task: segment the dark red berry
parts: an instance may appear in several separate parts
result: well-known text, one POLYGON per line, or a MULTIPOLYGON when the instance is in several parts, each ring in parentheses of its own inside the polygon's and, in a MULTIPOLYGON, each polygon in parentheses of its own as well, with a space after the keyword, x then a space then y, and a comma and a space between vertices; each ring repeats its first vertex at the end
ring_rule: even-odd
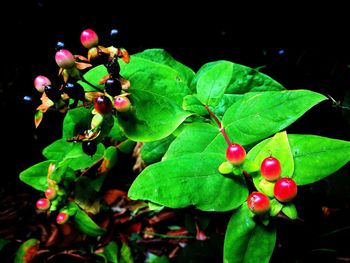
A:
POLYGON ((49 209, 49 208, 51 204, 49 200, 50 199, 44 198, 40 198, 36 203, 36 207, 40 210, 45 210, 49 209))
POLYGON ((246 155, 246 151, 245 150, 241 145, 236 143, 233 143, 229 145, 226 151, 226 157, 228 161, 235 165, 239 165, 243 163, 245 159, 246 155))
POLYGON ((100 97, 95 98, 94 103, 94 107, 97 112, 103 115, 104 114, 106 114, 112 112, 112 110, 113 106, 111 101, 107 96, 103 95, 99 96, 100 97))
POLYGON ((57 224, 64 224, 68 221, 69 217, 68 213, 64 211, 62 212, 61 212, 57 215, 56 220, 57 224))
POLYGON ((54 102, 58 102, 61 98, 61 92, 57 87, 50 85, 46 85, 48 86, 45 86, 44 90, 46 95, 50 100, 54 102))
POLYGON ((270 181, 274 181, 278 179, 280 177, 281 173, 281 165, 278 159, 274 157, 271 156, 266 158, 262 161, 260 168, 261 175, 267 180, 270 181))
POLYGON ((259 215, 262 214, 266 213, 270 208, 270 200, 268 196, 260 192, 255 191, 250 194, 247 199, 247 203, 250 210, 254 213, 259 215))
POLYGON ((45 195, 48 200, 53 200, 57 195, 57 193, 55 189, 53 188, 47 188, 45 191, 45 195))
POLYGON ((106 80, 105 85, 105 89, 108 94, 113 97, 120 95, 122 88, 121 84, 119 80, 114 78, 110 78, 106 80))
POLYGON ((125 96, 116 96, 114 100, 114 106, 117 111, 122 112, 128 112, 131 107, 131 103, 129 99, 125 96))
POLYGON ((83 141, 82 144, 82 149, 87 155, 92 156, 96 153, 97 149, 97 143, 94 141, 83 141))
POLYGON ((274 188, 274 195, 277 200, 281 202, 288 202, 295 198, 295 197, 297 194, 297 185, 294 180, 290 178, 284 177, 285 178, 280 178, 280 179, 276 181, 274 188))

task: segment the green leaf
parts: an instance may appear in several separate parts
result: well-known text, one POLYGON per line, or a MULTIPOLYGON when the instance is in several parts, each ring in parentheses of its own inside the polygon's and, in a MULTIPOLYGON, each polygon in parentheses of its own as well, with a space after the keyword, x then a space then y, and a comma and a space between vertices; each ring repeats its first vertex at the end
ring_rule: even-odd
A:
POLYGON ((77 82, 83 87, 85 92, 95 92, 99 90, 97 90, 89 84, 91 84, 98 88, 102 93, 104 89, 104 84, 99 84, 100 79, 108 74, 107 68, 103 65, 97 65, 99 66, 95 66, 86 72, 83 76, 86 81, 80 80, 77 82))
POLYGON ((320 180, 332 174, 350 161, 350 142, 341 140, 314 135, 289 135, 289 139, 295 163, 295 169, 293 178, 297 185, 303 185, 312 183, 320 180))
POLYGON ((120 252, 120 263, 134 263, 134 262, 131 250, 129 246, 124 242, 122 242, 122 244, 120 252))
MULTIPOLYGON (((294 167, 293 180, 299 185, 304 185, 313 183, 322 179, 334 173, 350 161, 350 142, 347 141, 314 135, 289 134, 288 139, 293 156, 294 162, 294 167)), ((259 151, 272 139, 269 138, 254 146, 254 148, 247 155, 252 156, 259 151)))
POLYGON ((100 210, 100 204, 98 196, 98 192, 94 189, 92 185, 92 180, 89 178, 84 176, 80 176, 76 181, 74 195, 75 193, 75 201, 79 206, 81 208, 86 212, 94 214, 97 214, 100 210))
POLYGON ((173 141, 175 138, 175 136, 171 135, 168 136, 160 140, 152 142, 148 142, 144 143, 141 149, 141 157, 143 161, 149 164, 155 162, 160 161, 163 156, 167 150, 169 146, 173 141))
MULTIPOLYGON (((196 153, 203 152, 211 141, 216 137, 221 135, 218 128, 214 126, 207 123, 199 123, 193 122, 195 123, 186 124, 182 131, 177 137, 170 145, 168 149, 163 158, 164 160, 182 156, 182 155, 190 153, 196 153)), ((223 153, 223 158, 225 158, 225 153, 223 153)))
POLYGON ((60 159, 64 157, 65 154, 71 150, 74 144, 70 142, 67 142, 66 139, 59 139, 47 146, 43 149, 42 154, 48 159, 60 160, 60 159))
POLYGON ((217 117, 217 118, 222 119, 223 116, 229 107, 231 106, 237 101, 241 99, 243 95, 239 94, 224 94, 222 98, 217 105, 210 107, 210 108, 214 113, 217 117))
POLYGON ((222 122, 230 138, 234 141, 244 145, 250 144, 274 134, 290 125, 312 107, 318 103, 326 99, 326 97, 318 93, 307 90, 293 90, 291 91, 269 91, 257 93, 248 93, 230 107, 223 116, 222 122))
POLYGON ((92 118, 91 109, 88 109, 84 107, 80 107, 69 110, 65 116, 63 122, 63 136, 61 136, 65 139, 73 137, 79 134, 83 134, 85 130, 87 130, 91 128, 91 127, 90 123, 92 118))
POLYGON ((199 209, 205 211, 227 211, 236 208, 244 202, 248 194, 244 179, 239 177, 231 178, 226 178, 218 172, 218 167, 224 160, 222 155, 218 154, 209 154, 194 153, 156 163, 145 168, 136 179, 129 190, 128 196, 132 199, 148 200, 152 202, 172 208, 181 208, 193 205, 199 209))
POLYGON ((81 231, 89 236, 99 236, 103 235, 106 231, 106 230, 97 225, 88 214, 83 211, 77 206, 77 210, 74 216, 73 215, 73 220, 75 227, 81 231))
POLYGON ((2 238, 0 238, 0 252, 9 242, 10 244, 10 241, 6 239, 2 238))
POLYGON ((200 115, 204 115, 208 114, 208 113, 204 106, 201 102, 197 97, 197 95, 186 95, 183 100, 182 108, 187 111, 189 111, 200 115))
POLYGON ((158 255, 148 252, 147 255, 147 256, 144 263, 170 263, 169 258, 165 255, 158 256, 158 255))
POLYGON ((72 143, 74 144, 71 150, 65 156, 63 161, 67 162, 69 167, 73 169, 74 170, 78 170, 83 169, 89 167, 96 162, 103 156, 105 148, 103 144, 101 143, 98 144, 96 153, 92 156, 87 155, 82 149, 82 144, 83 143, 80 142, 76 143, 72 143))
POLYGON ((209 62, 208 65, 203 65, 199 70, 196 75, 196 84, 197 96, 200 101, 205 105, 213 106, 217 105, 224 94, 226 89, 230 83, 232 75, 233 67, 233 63, 227 61, 221 60, 222 61, 209 62))
POLYGON ((140 57, 143 58, 148 59, 154 62, 169 66, 172 69, 177 71, 182 79, 187 82, 189 86, 195 74, 193 70, 173 58, 168 52, 163 49, 159 49, 155 48, 153 49, 147 49, 140 53, 135 54, 136 57, 140 57))
POLYGON ((38 239, 32 238, 31 238, 22 243, 18 249, 15 256, 14 263, 27 263, 31 262, 33 258, 37 252, 39 248, 40 242, 38 239))
POLYGON ((110 146, 106 149, 105 149, 102 163, 99 169, 100 170, 104 172, 106 172, 113 168, 116 163, 118 158, 117 151, 116 147, 112 146, 110 146))
POLYGON ((272 91, 284 90, 285 88, 279 83, 275 80, 263 73, 262 73, 255 69, 242 65, 235 63, 233 63, 231 82, 229 86, 226 91, 226 93, 237 94, 243 94, 249 92, 272 91))
POLYGON ((48 171, 50 164, 56 162, 53 160, 45 160, 47 161, 40 162, 26 169, 20 173, 19 177, 21 181, 31 186, 37 190, 41 191, 45 191, 46 190, 48 186, 47 181, 48 171))
POLYGON ((279 202, 279 201, 274 198, 270 200, 270 207, 271 205, 270 212, 270 216, 275 216, 282 210, 283 206, 284 205, 279 202))
POLYGON ((110 242, 109 242, 107 246, 104 247, 103 252, 104 255, 108 262, 114 263, 118 263, 118 257, 117 259, 118 251, 118 246, 116 242, 112 241, 110 242))
POLYGON ((281 211, 288 217, 293 220, 297 219, 298 216, 296 207, 295 206, 292 202, 288 202, 290 203, 283 204, 282 210, 281 211))
POLYGON ((255 222, 246 203, 244 203, 240 208, 234 211, 232 216, 229 221, 225 235, 224 246, 224 262, 227 263, 249 263, 247 262, 256 263, 254 262, 268 263, 274 250, 276 239, 276 228, 268 227, 255 222))
POLYGON ((191 115, 189 112, 185 112, 182 108, 183 97, 189 94, 190 91, 187 85, 187 82, 183 80, 178 72, 166 65, 157 63, 151 60, 138 56, 131 56, 130 64, 121 64, 121 75, 130 81, 131 85, 128 91, 131 94, 129 98, 133 107, 131 111, 124 113, 119 113, 118 118, 119 124, 127 137, 135 141, 141 141, 146 142, 161 139, 171 134, 187 117, 191 115))
POLYGON ((124 133, 120 127, 118 121, 117 117, 115 116, 113 116, 114 122, 114 124, 110 131, 108 135, 108 137, 111 137, 114 141, 118 142, 122 141, 126 139, 126 137, 124 133))

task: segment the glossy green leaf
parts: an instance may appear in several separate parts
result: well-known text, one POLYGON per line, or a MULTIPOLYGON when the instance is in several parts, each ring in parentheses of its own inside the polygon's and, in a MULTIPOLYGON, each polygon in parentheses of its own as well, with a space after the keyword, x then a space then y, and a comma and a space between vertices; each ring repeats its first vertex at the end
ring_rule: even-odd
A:
POLYGON ((182 63, 174 59, 166 50, 157 48, 153 48, 155 49, 147 49, 142 52, 135 54, 136 57, 139 57, 143 58, 148 59, 154 62, 168 66, 174 70, 176 70, 179 74, 181 78, 182 79, 187 82, 189 86, 195 74, 193 70, 182 63))
POLYGON ((196 84, 197 96, 200 101, 205 105, 213 106, 217 105, 223 96, 226 90, 230 83, 232 75, 233 67, 233 63, 227 61, 221 60, 222 61, 209 62, 209 67, 208 65, 204 65, 198 70, 196 78, 196 84))
POLYGON ((167 136, 167 137, 157 141, 144 143, 141 149, 141 157, 143 161, 149 164, 152 163, 156 162, 161 160, 165 153, 168 149, 169 145, 172 143, 175 138, 175 136, 171 135, 167 136))
MULTIPOLYGON (((334 173, 350 161, 350 142, 342 140, 315 135, 289 134, 288 139, 293 156, 294 162, 294 167, 293 180, 299 185, 306 185, 320 180, 334 173)), ((257 144, 249 155, 253 155, 258 152, 272 139, 269 138, 257 144)))
POLYGON ((65 139, 61 139, 54 141, 54 142, 47 146, 43 149, 42 153, 45 158, 50 159, 59 160, 64 157, 64 155, 72 149, 74 144, 71 142, 67 142, 67 140, 65 139))
POLYGON ((281 211, 288 217, 293 220, 297 219, 298 217, 297 209, 296 208, 294 204, 295 203, 290 202, 285 204, 284 204, 281 211))
POLYGON ((50 164, 56 162, 53 160, 45 160, 47 161, 40 162, 26 169, 20 173, 19 177, 21 181, 27 184, 40 191, 45 191, 48 186, 47 181, 48 171, 50 164))
POLYGON ((129 98, 133 107, 129 112, 118 114, 118 118, 119 124, 127 137, 135 141, 141 141, 146 142, 161 139, 171 134, 187 117, 191 115, 189 112, 185 112, 182 108, 183 97, 189 94, 190 91, 187 85, 187 82, 183 80, 177 71, 166 65, 155 62, 147 58, 132 55, 130 63, 121 65, 121 75, 130 81, 131 85, 128 91, 130 93, 129 98))
POLYGON ((104 152, 103 161, 101 165, 102 169, 108 171, 113 168, 117 161, 118 156, 117 155, 117 151, 116 147, 112 146, 110 146, 106 148, 104 152))
POLYGON ((103 235, 106 231, 106 230, 95 223, 91 217, 77 206, 77 210, 74 216, 73 217, 73 221, 76 228, 78 229, 82 232, 89 236, 99 236, 103 235))
POLYGON ((223 116, 222 122, 230 139, 244 145, 250 144, 274 134, 290 125, 316 104, 326 99, 326 97, 318 93, 307 90, 294 90, 290 91, 270 91, 254 93, 248 93, 230 107, 223 116))
POLYGON ((279 83, 275 80, 263 73, 262 73, 255 69, 242 65, 233 62, 233 67, 231 81, 230 86, 227 88, 226 93, 237 94, 243 94, 249 92, 272 91, 284 90, 285 88, 279 83))
POLYGON ((85 131, 91 128, 91 123, 90 123, 92 118, 91 109, 86 108, 82 107, 78 107, 80 108, 75 108, 68 111, 64 118, 63 123, 63 134, 62 138, 67 139, 78 135, 79 134, 84 134, 84 130, 85 131))
POLYGON ((303 185, 312 183, 320 180, 332 174, 342 167, 350 161, 350 142, 341 140, 314 135, 289 135, 289 139, 295 163, 295 169, 293 178, 297 185, 303 185))
POLYGON ((83 76, 85 80, 79 80, 78 83, 83 87, 85 92, 94 92, 99 91, 103 92, 104 88, 104 84, 99 84, 100 79, 108 74, 107 68, 103 65, 97 65, 99 66, 95 66, 87 71, 83 76), (94 89, 93 85, 94 86, 96 87, 94 89))
POLYGON ((214 113, 217 117, 217 118, 222 119, 223 116, 229 107, 231 106, 237 101, 241 99, 243 95, 239 94, 224 94, 223 96, 217 105, 213 106, 210 107, 210 108, 214 113))
POLYGON ((276 239, 276 229, 272 227, 263 225, 255 222, 247 205, 244 203, 240 208, 234 211, 231 217, 226 230, 224 244, 224 262, 227 263, 256 263, 254 262, 268 263, 274 250, 276 239))
POLYGON ((184 110, 192 112, 200 115, 204 115, 208 114, 208 113, 201 101, 197 98, 197 95, 188 95, 184 97, 182 107, 184 110))
MULTIPOLYGON (((163 158, 164 160, 182 156, 182 155, 190 153, 198 153, 203 152, 211 141, 217 136, 222 136, 219 131, 219 128, 207 123, 199 123, 193 122, 195 123, 186 124, 182 131, 177 137, 170 145, 168 149, 163 158)), ((225 157, 223 152, 223 158, 225 157)))
POLYGON ((114 120, 114 124, 110 131, 108 135, 108 137, 112 138, 114 141, 118 142, 122 141, 126 139, 126 137, 124 133, 120 127, 118 121, 118 119, 114 116, 113 115, 114 120))
POLYGON ((0 252, 9 242, 10 244, 10 240, 4 239, 5 238, 0 238, 0 252))
POLYGON ((96 153, 92 156, 87 155, 82 149, 82 144, 83 143, 79 142, 78 143, 74 143, 74 144, 71 150, 65 156, 63 161, 68 163, 68 166, 74 170, 78 170, 83 169, 89 167, 97 161, 103 156, 105 148, 103 144, 101 143, 98 144, 96 153))
POLYGON ((148 252, 144 263, 170 263, 170 262, 169 258, 165 255, 158 256, 158 255, 148 252))
POLYGON ((39 249, 40 242, 38 239, 32 238, 23 242, 18 249, 15 256, 14 263, 27 263, 31 262, 35 255, 39 249))
POLYGON ((152 202, 172 208, 181 208, 193 205, 201 210, 208 211, 227 211, 235 208, 242 204, 248 195, 248 191, 243 178, 238 177, 232 178, 226 178, 218 172, 219 165, 225 160, 221 154, 209 154, 196 153, 185 155, 153 164, 145 168, 132 184, 128 194, 130 198, 135 199, 148 200, 152 202))

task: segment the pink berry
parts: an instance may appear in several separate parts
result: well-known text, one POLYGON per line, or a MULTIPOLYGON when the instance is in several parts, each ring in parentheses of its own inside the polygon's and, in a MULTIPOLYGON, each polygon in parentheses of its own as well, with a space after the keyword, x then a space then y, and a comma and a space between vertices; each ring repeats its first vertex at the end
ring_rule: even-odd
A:
POLYGON ((34 80, 34 85, 37 90, 42 93, 44 92, 45 86, 50 85, 51 85, 51 81, 45 76, 41 75, 38 75, 34 80))
POLYGON ((277 200, 281 202, 288 202, 295 198, 295 197, 297 193, 297 185, 294 180, 290 178, 284 177, 285 178, 280 178, 280 179, 276 181, 274 188, 274 195, 277 200))
POLYGON ((241 145, 236 143, 233 143, 229 145, 226 151, 226 157, 228 161, 235 165, 239 165, 243 163, 245 159, 246 155, 246 151, 245 150, 241 145))
POLYGON ((61 212, 57 215, 56 220, 57 224, 63 224, 67 222, 69 218, 69 216, 67 212, 63 211, 64 212, 61 212))
POLYGON ((93 47, 98 45, 98 41, 99 41, 97 34, 91 29, 87 29, 83 31, 82 32, 80 36, 80 40, 82 44, 84 47, 89 49, 93 47))
POLYGON ((58 66, 62 68, 67 69, 74 67, 75 63, 75 59, 72 53, 69 51, 65 49, 61 49, 55 53, 55 60, 58 66))
POLYGON ((120 112, 126 112, 130 109, 131 105, 131 103, 129 99, 125 96, 116 96, 114 100, 114 107, 120 112))
POLYGON ((270 208, 270 200, 268 196, 260 192, 255 191, 250 194, 247 199, 247 203, 250 210, 254 213, 259 215, 262 214, 266 213, 270 208))
POLYGON ((45 191, 45 195, 47 199, 51 200, 55 198, 57 195, 57 193, 55 189, 53 188, 47 188, 45 191))
POLYGON ((281 173, 281 165, 278 159, 274 157, 271 156, 266 158, 262 161, 260 168, 261 175, 267 180, 270 181, 274 181, 278 179, 280 177, 281 173))
POLYGON ((50 205, 50 201, 46 198, 40 198, 36 203, 36 207, 40 210, 45 210, 49 209, 50 205))

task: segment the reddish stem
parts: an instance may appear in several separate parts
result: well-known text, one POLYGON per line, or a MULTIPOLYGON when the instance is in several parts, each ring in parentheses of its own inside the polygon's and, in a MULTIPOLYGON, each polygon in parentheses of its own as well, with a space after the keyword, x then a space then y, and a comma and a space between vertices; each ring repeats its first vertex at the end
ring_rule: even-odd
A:
POLYGON ((207 110, 211 117, 213 117, 213 118, 219 127, 220 132, 221 132, 225 139, 228 145, 231 145, 231 142, 224 128, 221 123, 216 116, 210 109, 208 105, 205 105, 206 110, 207 110))

